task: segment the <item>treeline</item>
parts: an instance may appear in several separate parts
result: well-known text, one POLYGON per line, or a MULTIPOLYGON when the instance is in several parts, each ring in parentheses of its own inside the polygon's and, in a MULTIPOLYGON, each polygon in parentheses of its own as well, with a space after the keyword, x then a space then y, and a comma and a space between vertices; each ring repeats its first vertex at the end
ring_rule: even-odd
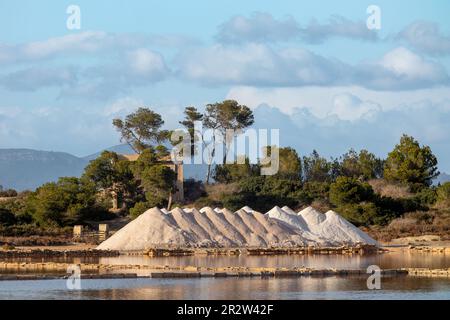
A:
MULTIPOLYGON (((437 160, 428 146, 422 146, 412 137, 404 135, 384 160, 366 150, 357 151, 351 150, 337 158, 327 159, 314 150, 310 155, 301 156, 291 148, 279 148, 279 171, 273 176, 260 176, 261 164, 251 164, 248 159, 242 164, 209 165, 204 181, 185 181, 186 204, 220 206, 236 210, 247 204, 264 213, 275 205, 286 205, 297 208, 312 204, 323 209, 333 208, 357 225, 382 225, 407 212, 426 210, 434 206, 450 207, 450 183, 435 187, 431 183, 439 173, 437 169, 437 160), (406 189, 409 195, 382 194, 374 191, 374 184, 377 180, 406 189)), ((136 217, 152 206, 169 207, 174 205, 172 199, 176 190, 176 174, 163 162, 170 156, 166 146, 172 131, 162 129, 164 122, 161 115, 147 108, 140 108, 123 119, 113 119, 113 125, 121 135, 121 141, 129 144, 138 156, 135 162, 113 152, 104 152, 96 159, 89 163, 81 177, 62 177, 56 182, 46 183, 32 192, 15 193, 11 190, 4 191, 7 198, 0 201, 0 233, 8 227, 27 226, 60 228, 78 223, 108 219, 127 214, 136 217)), ((203 114, 194 107, 187 107, 180 122, 191 136, 190 145, 192 153, 198 152, 194 146, 202 133, 194 131, 194 121, 202 121, 204 127, 221 134, 232 128, 237 134, 254 123, 253 111, 231 99, 218 103, 207 105, 203 114)), ((217 151, 215 146, 209 149, 211 157, 217 151)), ((229 141, 224 141, 225 159, 229 141)), ((269 156, 274 150, 268 147, 269 156)))
MULTIPOLYGON (((301 157, 292 148, 279 148, 280 171, 274 176, 260 176, 258 166, 249 164, 241 165, 234 164, 217 166, 214 175, 216 181, 226 184, 235 184, 236 190, 224 196, 221 204, 232 209, 237 209, 247 204, 251 204, 253 208, 265 212, 275 205, 284 205, 299 207, 312 204, 325 210, 333 208, 357 225, 385 224, 407 212, 426 210, 437 203, 444 204, 450 200, 450 182, 438 187, 432 186, 432 181, 439 173, 437 169, 437 159, 432 153, 429 147, 420 145, 413 137, 403 135, 400 141, 384 160, 365 150, 358 152, 351 150, 338 158, 328 160, 315 151, 310 155, 301 157), (392 185, 406 189, 409 196, 381 195, 376 193, 371 184, 381 179, 392 185)), ((208 203, 207 197, 201 202, 208 203)))

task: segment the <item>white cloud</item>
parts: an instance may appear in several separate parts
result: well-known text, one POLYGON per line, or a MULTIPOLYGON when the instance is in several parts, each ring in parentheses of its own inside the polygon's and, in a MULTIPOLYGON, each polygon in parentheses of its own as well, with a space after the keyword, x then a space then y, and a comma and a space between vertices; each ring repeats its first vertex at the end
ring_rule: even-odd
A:
POLYGON ((396 39, 404 42, 418 50, 433 55, 446 55, 450 54, 450 35, 446 35, 442 34, 437 24, 432 22, 424 21, 415 21, 409 25, 396 35, 396 39))
POLYGON ((426 101, 417 101, 411 104, 398 106, 390 109, 384 107, 371 113, 370 118, 363 117, 351 121, 343 119, 333 114, 319 117, 311 113, 309 108, 294 108, 290 114, 284 113, 280 109, 266 105, 260 105, 255 108, 255 127, 268 129, 275 128, 280 130, 280 141, 283 146, 289 146, 293 147, 302 155, 308 154, 314 149, 318 150, 322 155, 337 157, 352 148, 357 150, 366 149, 382 157, 386 157, 404 133, 411 135, 417 139, 422 144, 429 145, 438 158, 440 170, 449 171, 450 155, 448 151, 448 142, 450 138, 450 133, 448 129, 448 124, 450 120, 450 100, 444 100, 437 104, 426 101))
POLYGON ((141 75, 145 77, 149 76, 153 78, 164 77, 168 70, 163 58, 160 54, 154 52, 148 49, 141 48, 127 53, 127 61, 132 73, 141 75))
POLYGON ((334 115, 338 116, 341 120, 348 120, 352 121, 359 120, 363 118, 368 119, 372 118, 377 112, 381 111, 381 107, 379 104, 369 101, 363 101, 356 96, 349 93, 344 93, 333 96, 333 102, 332 107, 328 115, 334 115))
POLYGON ((83 31, 83 32, 54 37, 43 40, 13 45, 4 44, 0 44, 0 63, 6 64, 28 62, 34 62, 46 59, 56 59, 79 55, 85 55, 92 56, 101 52, 104 52, 111 55, 119 52, 147 47, 179 47, 199 44, 199 41, 191 37, 171 34, 163 35, 126 33, 117 34, 100 31, 83 31))
POLYGON ((299 40, 310 43, 320 43, 330 38, 338 37, 369 41, 375 41, 379 39, 376 31, 368 29, 364 21, 352 21, 344 17, 337 15, 331 16, 326 23, 321 23, 316 20, 311 20, 310 23, 303 27, 292 17, 288 16, 283 19, 277 19, 268 13, 255 12, 249 18, 241 15, 235 16, 219 26, 219 31, 215 38, 222 43, 235 43, 255 42, 259 43, 280 42, 299 40))
POLYGON ((228 43, 255 42, 280 42, 290 40, 298 36, 300 30, 298 24, 291 16, 283 20, 277 20, 272 15, 267 13, 255 12, 248 18, 240 15, 232 18, 219 26, 219 31, 216 37, 219 42, 228 43))
MULTIPOLYGON (((411 91, 381 91, 371 90, 358 86, 305 87, 291 88, 262 88, 243 86, 238 86, 230 89, 226 97, 228 99, 235 99, 248 106, 254 108, 261 104, 266 104, 276 106, 282 111, 288 114, 293 114, 298 108, 307 107, 315 117, 323 118, 332 114, 336 114, 343 119, 350 119, 345 114, 339 112, 340 109, 335 107, 336 101, 336 97, 348 96, 361 97, 362 103, 375 106, 377 105, 382 106, 384 111, 389 111, 405 105, 415 105, 419 101, 432 104, 436 107, 440 106, 444 107, 443 101, 450 100, 450 90, 447 88, 437 88, 423 89, 411 91)), ((353 105, 356 103, 348 103, 347 104, 353 105)))
POLYGON ((75 67, 32 67, 13 72, 3 76, 0 76, 0 84, 9 90, 20 91, 34 91, 46 87, 54 87, 69 86, 75 84, 77 80, 77 71, 75 67))
POLYGON ((280 85, 284 86, 303 85, 324 85, 334 82, 343 67, 341 63, 328 60, 304 49, 287 49, 276 51, 266 45, 252 43, 239 46, 232 46, 216 45, 192 49, 180 55, 177 60, 178 72, 181 77, 208 85, 234 84, 268 86, 280 85))
POLYGON ((334 15, 329 18, 328 22, 322 24, 316 20, 312 20, 307 26, 301 29, 301 36, 304 41, 311 43, 321 43, 330 38, 338 37, 354 39, 366 41, 378 41, 378 35, 376 30, 371 30, 367 28, 365 21, 352 21, 344 17, 338 15, 334 15))
POLYGON ((383 57, 379 63, 385 70, 393 73, 395 77, 406 82, 428 83, 432 84, 433 83, 448 82, 448 76, 446 70, 440 65, 436 63, 428 61, 403 47, 399 47, 389 52, 383 57))
POLYGON ((302 48, 290 48, 274 49, 264 44, 249 43, 239 46, 217 45, 192 49, 181 54, 176 61, 178 66, 178 74, 185 79, 196 81, 204 85, 239 85, 268 87, 285 86, 317 86, 358 85, 377 90, 405 90, 423 88, 449 84, 449 77, 444 67, 437 63, 429 61, 402 47, 392 50, 379 60, 350 65, 335 59, 329 59, 302 48))

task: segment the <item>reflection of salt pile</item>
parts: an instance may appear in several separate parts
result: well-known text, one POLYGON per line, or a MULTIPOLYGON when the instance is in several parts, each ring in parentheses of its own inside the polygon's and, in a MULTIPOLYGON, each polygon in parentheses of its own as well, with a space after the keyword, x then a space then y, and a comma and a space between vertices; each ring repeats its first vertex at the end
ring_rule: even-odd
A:
POLYGON ((195 209, 184 209, 176 208, 171 211, 152 208, 131 222, 101 244, 97 249, 126 250, 141 250, 156 246, 201 247, 265 247, 270 246, 281 247, 304 246, 320 246, 362 243, 367 244, 377 244, 373 239, 334 212, 330 211, 323 214, 310 207, 303 210, 297 214, 288 207, 275 207, 266 214, 262 214, 246 206, 234 213, 227 209, 205 207, 199 210, 195 209))

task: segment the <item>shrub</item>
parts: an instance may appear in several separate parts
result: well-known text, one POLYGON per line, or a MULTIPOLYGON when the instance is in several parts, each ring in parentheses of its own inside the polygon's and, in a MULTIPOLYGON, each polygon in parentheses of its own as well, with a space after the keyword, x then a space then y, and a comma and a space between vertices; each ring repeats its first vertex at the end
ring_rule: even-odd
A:
POLYGON ((446 182, 437 189, 437 201, 439 205, 446 206, 450 206, 450 182, 446 182))
POLYGON ((363 183, 359 182, 356 178, 344 177, 337 177, 336 182, 331 184, 329 194, 330 202, 335 205, 339 206, 347 204, 356 204, 365 201, 369 201, 373 199, 374 193, 372 187, 367 183, 363 183))
POLYGON ((338 207, 337 210, 342 216, 352 223, 358 226, 381 225, 385 225, 389 223, 396 215, 392 212, 378 207, 373 203, 369 202, 367 203, 353 204, 349 204, 338 207))
POLYGON ((12 225, 16 223, 16 219, 13 213, 10 211, 9 210, 0 208, 0 225, 4 226, 8 226, 12 225))
POLYGON ((146 202, 137 202, 134 206, 134 207, 129 210, 130 212, 130 216, 134 219, 136 218, 146 211, 152 207, 146 202))

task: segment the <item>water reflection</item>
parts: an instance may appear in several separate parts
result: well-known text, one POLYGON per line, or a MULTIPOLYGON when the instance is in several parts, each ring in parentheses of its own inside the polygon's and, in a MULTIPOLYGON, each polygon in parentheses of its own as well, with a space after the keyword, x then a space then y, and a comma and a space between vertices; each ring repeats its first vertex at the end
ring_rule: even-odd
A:
POLYGON ((339 255, 295 255, 273 256, 221 256, 217 257, 209 256, 164 257, 127 256, 100 258, 100 263, 111 264, 128 264, 155 265, 184 266, 218 267, 231 266, 254 267, 300 267, 302 266, 315 268, 364 269, 371 265, 377 265, 384 269, 408 267, 445 268, 450 267, 450 255, 438 254, 428 254, 406 252, 393 252, 376 255, 367 256, 353 255, 355 256, 339 255))
POLYGON ((398 277, 382 279, 382 290, 367 290, 365 277, 351 278, 327 277, 329 278, 292 278, 278 279, 274 278, 266 279, 257 278, 191 279, 125 279, 103 280, 84 280, 80 291, 72 291, 65 289, 65 282, 60 280, 38 281, 13 281, 0 283, 0 299, 164 299, 306 299, 450 299, 450 279, 398 277))

